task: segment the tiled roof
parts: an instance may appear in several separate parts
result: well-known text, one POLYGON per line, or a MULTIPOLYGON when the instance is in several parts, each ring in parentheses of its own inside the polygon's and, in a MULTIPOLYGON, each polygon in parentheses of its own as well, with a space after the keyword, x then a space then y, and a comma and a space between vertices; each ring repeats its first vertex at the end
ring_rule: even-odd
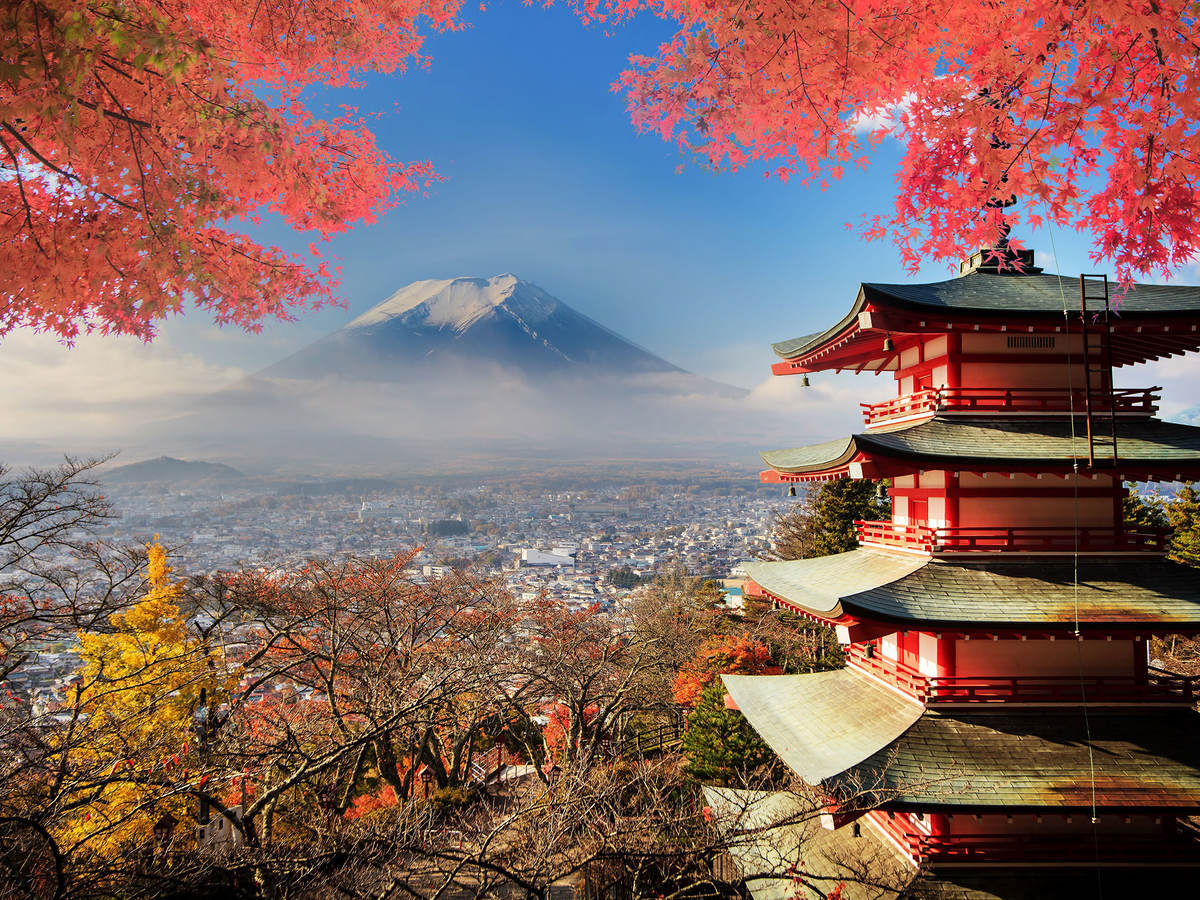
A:
POLYGON ((916 572, 929 563, 929 558, 913 554, 861 549, 855 551, 810 559, 776 562, 752 561, 743 563, 742 567, 750 579, 770 593, 811 611, 835 617, 842 614, 841 601, 895 582, 916 572))
MULTIPOLYGON (((984 317, 1024 315, 1061 317, 1064 304, 1073 311, 1078 311, 1079 279, 1045 275, 1004 275, 976 272, 962 277, 926 284, 898 284, 864 283, 849 313, 829 329, 772 344, 773 350, 784 359, 799 356, 830 339, 852 324, 859 312, 868 304, 906 307, 918 310, 971 313, 984 317)), ((1127 320, 1133 316, 1185 315, 1200 311, 1200 287, 1183 285, 1161 285, 1137 284, 1120 299, 1120 315, 1127 320)), ((1118 289, 1112 288, 1114 298, 1118 289)))
POLYGON ((706 803, 753 900, 815 900, 829 896, 840 883, 844 885, 839 895, 847 900, 880 900, 895 897, 912 879, 915 871, 899 858, 898 853, 869 830, 846 825, 832 831, 819 826, 810 798, 786 791, 767 792, 705 786, 703 790, 706 803), (788 875, 797 872, 805 873, 807 886, 788 875), (864 873, 870 877, 870 885, 861 882, 864 873))
MULTIPOLYGON (((1054 275, 1005 275, 976 272, 965 276, 926 284, 898 284, 864 283, 862 287, 868 302, 886 298, 917 306, 935 309, 1011 313, 1043 313, 1061 316, 1064 306, 1077 312, 1079 303, 1079 281, 1077 277, 1062 277, 1054 275)), ((1153 314, 1183 314, 1200 311, 1200 286, 1136 284, 1120 300, 1120 315, 1153 314)), ((1114 284, 1110 289, 1115 298, 1118 288, 1114 284)))
POLYGON ((832 556, 794 561, 742 563, 749 577, 766 591, 797 606, 828 618, 857 613, 890 621, 919 622, 930 627, 960 623, 974 625, 1052 624, 1079 621, 1082 627, 1110 624, 1151 624, 1200 625, 1200 570, 1160 558, 1134 557, 1125 559, 1083 556, 1078 563, 1078 591, 1074 559, 1067 557, 1006 558, 998 555, 976 560, 931 559, 910 554, 870 549, 861 549, 832 556))
POLYGON ((1089 809, 1093 803, 1098 808, 1200 809, 1200 715, 1190 710, 1125 713, 1091 711, 1085 720, 1082 709, 1072 711, 1008 713, 928 712, 898 739, 838 779, 873 785, 887 802, 931 807, 1054 808, 1089 809))
POLYGON ((806 675, 753 676, 722 675, 725 687, 749 723, 778 756, 805 781, 814 785, 862 761, 897 738, 922 715, 923 707, 915 701, 910 701, 854 669, 843 669, 806 675))
POLYGON ((899 896, 903 900, 1045 900, 1051 898, 1106 897, 1114 898, 1141 897, 1185 897, 1195 884, 1195 868, 1118 867, 1061 867, 1033 866, 1022 868, 1009 865, 1001 867, 972 866, 924 874, 899 896))
POLYGON ((760 455, 768 465, 780 471, 801 471, 818 470, 834 465, 839 465, 851 459, 855 453, 855 436, 792 449, 765 452, 760 455))
MULTIPOLYGON (((876 457, 909 459, 949 466, 982 462, 1002 465, 1061 466, 1089 456, 1084 426, 1077 418, 1073 429, 1070 417, 1025 419, 940 416, 920 422, 853 435, 848 439, 797 448, 763 452, 762 457, 769 467, 784 473, 814 472, 842 465, 859 452, 876 457)), ((1200 427, 1147 419, 1118 421, 1117 448, 1119 460, 1142 465, 1184 465, 1200 463, 1200 427)), ((1102 465, 1113 456, 1107 425, 1099 428, 1094 439, 1094 454, 1102 465)))

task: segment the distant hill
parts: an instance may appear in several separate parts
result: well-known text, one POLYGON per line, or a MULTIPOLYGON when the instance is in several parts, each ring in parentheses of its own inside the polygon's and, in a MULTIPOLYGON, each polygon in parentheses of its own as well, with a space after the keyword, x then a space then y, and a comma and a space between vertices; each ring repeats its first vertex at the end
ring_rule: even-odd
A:
POLYGON ((438 369, 478 371, 481 363, 499 366, 508 371, 541 377, 551 374, 587 374, 678 373, 682 370, 610 330, 537 287, 508 273, 488 278, 461 277, 448 280, 424 280, 407 285, 335 333, 321 339, 260 373, 267 378, 316 379, 332 376, 373 381, 403 380, 438 369))
POLYGON ((227 482, 245 479, 245 474, 227 465, 202 461, 184 460, 168 456, 162 456, 157 458, 115 467, 104 472, 100 478, 107 483, 171 482, 178 483, 211 482, 227 482))

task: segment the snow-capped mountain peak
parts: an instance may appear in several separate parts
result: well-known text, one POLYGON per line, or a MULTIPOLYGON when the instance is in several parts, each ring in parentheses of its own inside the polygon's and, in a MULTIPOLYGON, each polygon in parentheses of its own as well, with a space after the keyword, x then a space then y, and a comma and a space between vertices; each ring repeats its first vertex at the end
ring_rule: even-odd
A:
POLYGON ((423 280, 406 286, 351 322, 347 329, 369 328, 400 319, 408 326, 434 329, 449 329, 461 334, 501 307, 528 325, 534 325, 554 312, 558 302, 536 286, 523 282, 510 272, 485 279, 466 277, 444 280, 423 280))
POLYGON ((412 378, 414 366, 453 366, 462 371, 494 367, 543 377, 548 373, 569 371, 626 375, 632 372, 680 372, 674 366, 583 315, 535 285, 508 273, 487 278, 462 277, 446 280, 423 280, 405 286, 344 327, 265 370, 265 375, 291 378, 336 377, 375 380, 412 378))

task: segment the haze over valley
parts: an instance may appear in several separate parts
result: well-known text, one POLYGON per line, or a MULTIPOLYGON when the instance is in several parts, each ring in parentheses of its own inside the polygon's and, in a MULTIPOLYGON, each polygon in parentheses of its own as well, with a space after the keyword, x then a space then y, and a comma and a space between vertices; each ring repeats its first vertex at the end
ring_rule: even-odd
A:
POLYGON ((797 394, 794 379, 773 379, 750 391, 688 372, 590 318, 531 282, 505 273, 492 277, 418 281, 404 286, 339 329, 273 363, 207 391, 193 381, 188 393, 161 405, 135 404, 125 416, 138 427, 113 429, 78 419, 66 444, 79 454, 122 450, 122 463, 159 456, 218 461, 251 471, 416 473, 508 471, 521 464, 623 466, 670 460, 730 464, 749 474, 757 469, 757 450, 825 436, 834 424, 825 414, 797 420, 793 399, 800 396, 812 409, 846 408, 835 385, 797 394))

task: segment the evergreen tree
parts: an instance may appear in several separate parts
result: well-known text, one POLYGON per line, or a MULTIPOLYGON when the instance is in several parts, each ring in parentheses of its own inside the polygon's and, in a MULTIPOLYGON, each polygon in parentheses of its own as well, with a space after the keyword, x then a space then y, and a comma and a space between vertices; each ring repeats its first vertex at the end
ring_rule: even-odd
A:
POLYGON ((1200 567, 1200 494, 1191 483, 1184 485, 1170 501, 1165 504, 1164 509, 1166 523, 1173 529, 1170 557, 1178 561, 1193 566, 1200 567))
POLYGON ((1124 501, 1124 525, 1130 529, 1147 529, 1166 528, 1169 523, 1163 499, 1157 492, 1144 496, 1131 489, 1124 501))
POLYGON ((779 774, 779 760, 749 725, 741 713, 724 706, 725 688, 719 677, 705 688, 695 708, 688 717, 682 747, 688 759, 687 770, 691 776, 707 784, 727 785, 744 783, 746 775, 779 774))
POLYGON ((849 551, 858 547, 854 521, 886 519, 890 517, 891 506, 883 482, 846 478, 822 483, 791 511, 777 520, 773 536, 775 556, 783 560, 818 557, 849 551))

